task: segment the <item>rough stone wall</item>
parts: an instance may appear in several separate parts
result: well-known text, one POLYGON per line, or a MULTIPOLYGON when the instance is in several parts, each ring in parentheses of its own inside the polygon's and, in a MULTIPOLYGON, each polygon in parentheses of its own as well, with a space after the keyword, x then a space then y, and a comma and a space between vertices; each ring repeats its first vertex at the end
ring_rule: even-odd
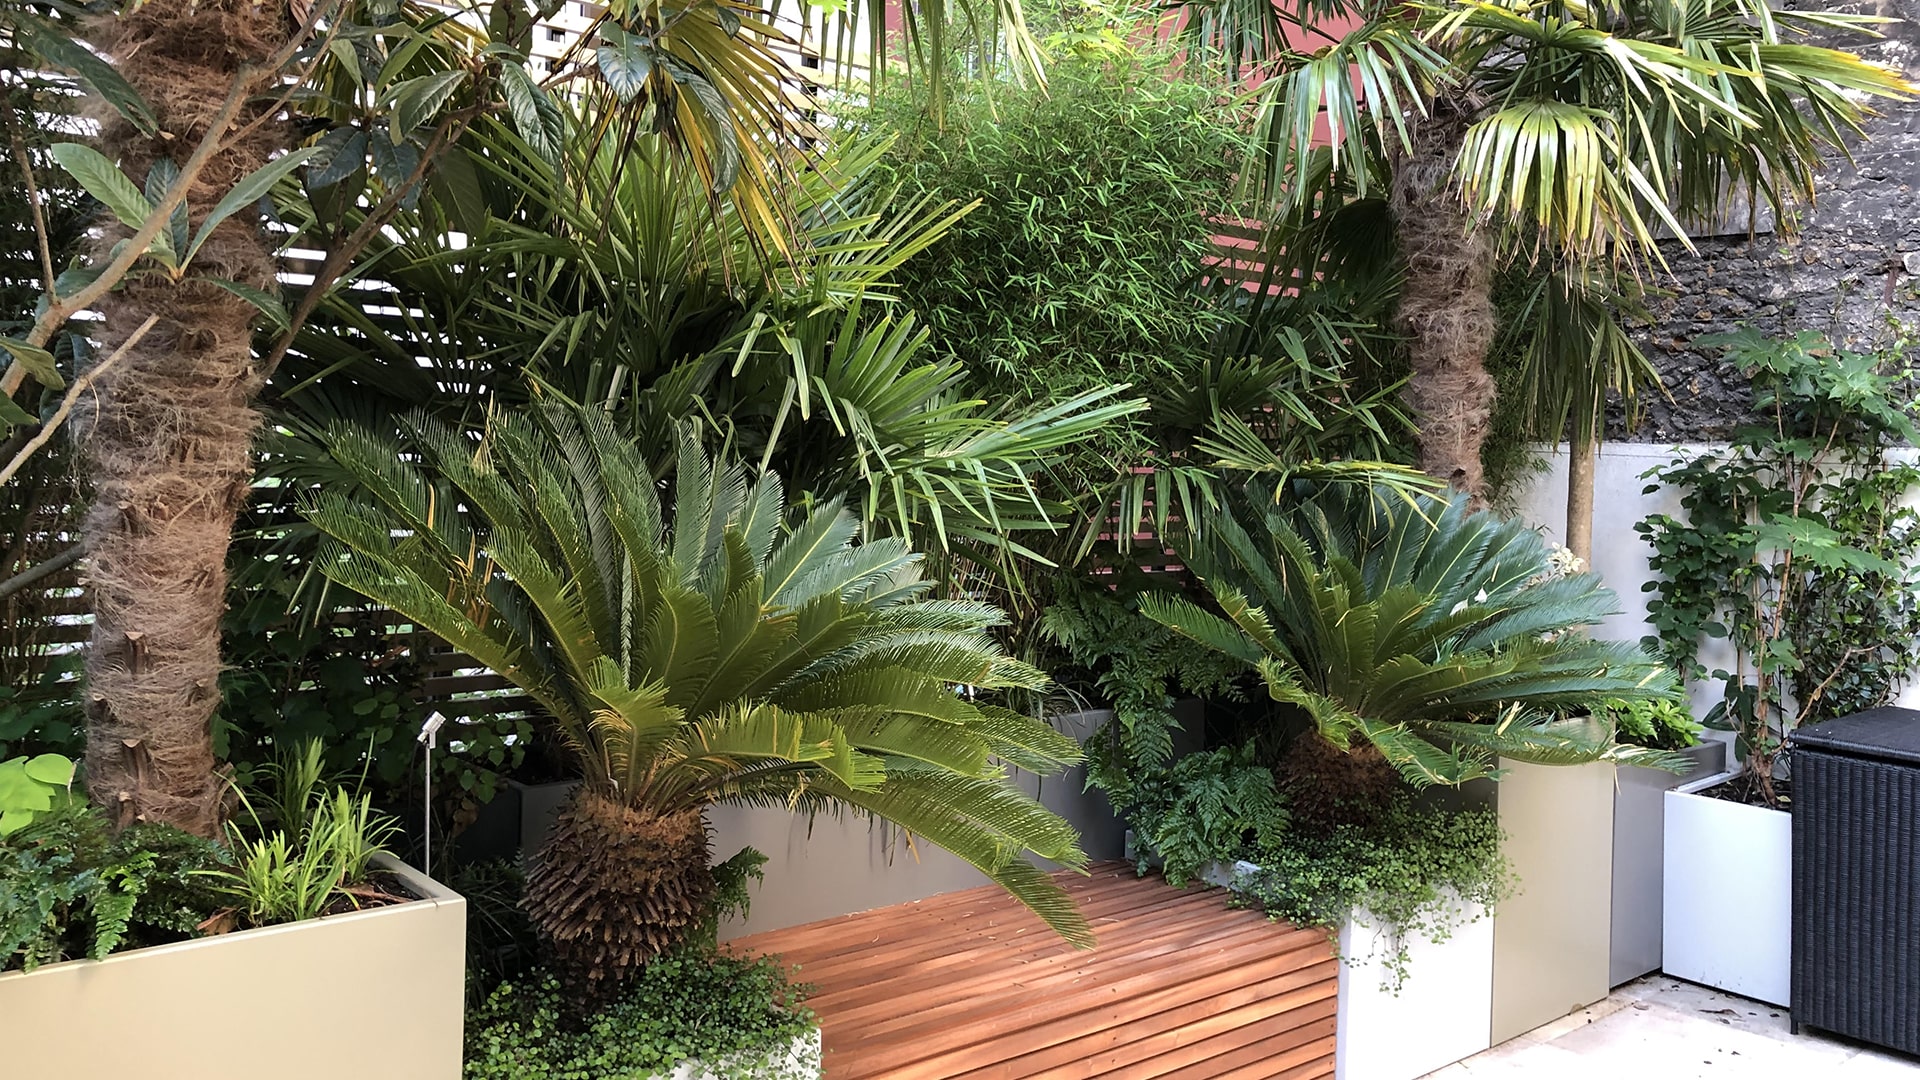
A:
MULTIPOLYGON (((1617 425, 1611 436, 1649 442, 1721 440, 1745 416, 1749 403, 1743 377, 1723 366, 1716 352, 1695 347, 1698 338, 1748 325, 1773 335, 1813 328, 1852 348, 1886 346, 1903 325, 1920 332, 1920 101, 1880 102, 1867 125, 1867 138, 1852 148, 1852 163, 1836 160, 1820 175, 1815 205, 1800 214, 1798 235, 1768 229, 1748 238, 1741 213, 1741 236, 1696 237, 1697 256, 1676 243, 1667 246, 1672 278, 1660 283, 1671 294, 1648 304, 1654 319, 1643 335, 1643 344, 1661 372, 1672 401, 1654 395, 1645 404, 1645 422, 1632 434, 1617 425)), ((1920 0, 1881 0, 1876 4, 1818 4, 1834 10, 1865 11, 1899 19, 1878 42, 1856 38, 1830 43, 1904 72, 1907 78, 1920 83, 1920 0)))

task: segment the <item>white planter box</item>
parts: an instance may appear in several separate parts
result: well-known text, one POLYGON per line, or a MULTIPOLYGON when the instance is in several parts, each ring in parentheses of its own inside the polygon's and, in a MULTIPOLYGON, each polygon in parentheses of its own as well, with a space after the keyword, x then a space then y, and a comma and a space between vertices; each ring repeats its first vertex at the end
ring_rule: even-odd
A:
POLYGON ((1777 1005, 1786 1006, 1790 1001, 1792 817, 1789 813, 1698 795, 1735 774, 1721 773, 1665 793, 1662 969, 1669 975, 1777 1005))
POLYGON ((7 1077, 176 1077, 197 1080, 332 1080, 360 1070, 410 1080, 458 1080, 462 1065, 466 900, 401 863, 383 858, 380 864, 423 900, 291 924, 251 930, 0 975, 0 1039, 7 1077))
POLYGON ((822 1074, 822 1046, 820 1029, 814 1028, 774 1047, 756 1050, 743 1050, 712 1063, 696 1060, 681 1063, 668 1073, 656 1075, 656 1080, 819 1080, 822 1074))
POLYGON ((1371 924, 1369 912, 1354 912, 1341 926, 1336 1080, 1411 1080, 1487 1049, 1491 1044, 1494 959, 1494 923, 1480 906, 1454 904, 1455 925, 1444 942, 1417 938, 1408 944, 1408 975, 1396 993, 1384 961, 1392 956, 1393 943, 1371 924))
MULTIPOLYGON (((1491 1045, 1494 973, 1494 924, 1480 904, 1462 905, 1455 901, 1448 921, 1454 925, 1444 941, 1416 938, 1408 943, 1407 977, 1396 987, 1387 962, 1395 955, 1395 943, 1375 925, 1369 912, 1355 911, 1340 925, 1336 1053, 1336 1080, 1412 1080, 1484 1050, 1491 1045)), ((1230 868, 1216 864, 1201 875, 1208 882, 1231 887, 1235 877, 1259 868, 1243 861, 1230 868)))

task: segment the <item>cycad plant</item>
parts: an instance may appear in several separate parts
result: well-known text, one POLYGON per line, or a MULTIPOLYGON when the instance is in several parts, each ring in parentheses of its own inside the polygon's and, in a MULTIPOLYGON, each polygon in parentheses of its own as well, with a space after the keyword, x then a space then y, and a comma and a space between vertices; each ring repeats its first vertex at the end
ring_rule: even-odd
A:
POLYGON ((1370 798, 1397 773, 1415 786, 1454 785, 1495 774, 1497 758, 1564 765, 1641 753, 1616 745, 1609 722, 1583 713, 1604 699, 1643 700, 1671 696, 1675 684, 1669 673, 1635 645, 1595 641, 1576 631, 1617 611, 1616 596, 1592 573, 1562 573, 1540 535, 1520 522, 1467 510, 1464 494, 1448 501, 1341 485, 1297 501, 1275 499, 1269 488, 1251 491, 1182 554, 1208 587, 1225 618, 1180 599, 1144 598, 1141 607, 1151 618, 1256 668, 1274 700, 1296 707, 1310 722, 1284 763, 1297 799, 1333 805, 1370 798))
POLYGON ((1039 721, 974 700, 973 691, 1043 687, 1045 675, 1006 656, 985 631, 1001 614, 985 604, 930 599, 910 546, 896 537, 856 543, 856 519, 836 501, 788 515, 780 481, 714 462, 689 440, 679 451, 670 522, 642 456, 599 411, 554 407, 496 416, 481 434, 460 434, 424 420, 411 424, 408 445, 345 426, 330 432, 331 453, 361 490, 325 489, 308 514, 333 543, 321 555, 328 577, 389 606, 513 682, 536 702, 578 757, 584 780, 528 876, 527 907, 558 969, 586 999, 604 999, 649 960, 683 940, 705 913, 714 889, 701 810, 713 803, 849 809, 889 821, 953 852, 999 883, 1075 944, 1092 943, 1086 923, 1060 888, 1023 857, 1025 851, 1075 867, 1084 863, 1073 828, 1003 782, 1001 762, 1045 774, 1077 759, 1078 747, 1039 721))

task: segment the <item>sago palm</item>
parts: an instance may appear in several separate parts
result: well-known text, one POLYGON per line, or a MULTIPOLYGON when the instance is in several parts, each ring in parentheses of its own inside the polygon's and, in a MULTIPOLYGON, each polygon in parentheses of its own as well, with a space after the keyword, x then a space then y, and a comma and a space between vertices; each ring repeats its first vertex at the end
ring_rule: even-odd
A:
POLYGON ((1595 641, 1575 631, 1618 611, 1616 597, 1591 573, 1558 574, 1541 537, 1523 523, 1467 509, 1464 495, 1449 501, 1350 487, 1329 487, 1298 503, 1275 500, 1267 488, 1250 492, 1181 553, 1208 587, 1224 618, 1184 600, 1147 597, 1141 607, 1150 617, 1257 670, 1274 700, 1298 707, 1311 723, 1294 750, 1299 765, 1362 778, 1369 762, 1390 766, 1415 786, 1462 783, 1495 774, 1498 757, 1549 764, 1571 764, 1621 755, 1609 723, 1579 714, 1603 699, 1641 700, 1672 695, 1672 676, 1635 645, 1595 641))
MULTIPOLYGON (((1420 424, 1422 468, 1474 496, 1482 494, 1480 448, 1487 434, 1496 389, 1483 361, 1496 329, 1491 292, 1496 261, 1517 258, 1553 270, 1568 307, 1598 271, 1624 264, 1640 274, 1659 266, 1662 232, 1686 243, 1686 226, 1712 219, 1737 195, 1789 227, 1794 203, 1811 201, 1822 159, 1860 133, 1868 98, 1906 95, 1912 89, 1894 72, 1808 40, 1812 33, 1860 33, 1877 21, 1865 16, 1789 9, 1770 0, 1607 0, 1591 4, 1557 0, 1300 0, 1278 5, 1234 0, 1190 0, 1186 29, 1259 76, 1260 178, 1286 220, 1307 227, 1356 201, 1385 201, 1407 275, 1397 314, 1414 359, 1409 396, 1420 424)), ((1557 368, 1548 377, 1591 386, 1548 395, 1575 404, 1574 437, 1593 435, 1593 407, 1608 382, 1628 391, 1654 377, 1643 357, 1587 346, 1588 335, 1563 334, 1534 357, 1557 368)))
POLYGON ((973 700, 972 691, 1044 686, 1043 674, 1006 656, 985 631, 1001 613, 983 604, 928 599, 916 557, 900 538, 855 543, 856 520, 835 501, 804 512, 789 532, 780 481, 711 462, 692 442, 682 442, 669 518, 640 454, 600 413, 555 407, 497 418, 477 437, 417 422, 406 447, 357 429, 336 428, 328 444, 360 490, 325 489, 310 505, 310 518, 332 541, 321 562, 331 579, 384 603, 513 682, 537 703, 578 756, 584 779, 528 877, 527 907, 561 971, 587 996, 601 996, 686 935, 706 912, 713 888, 701 810, 713 803, 849 809, 890 821, 955 853, 998 882, 1072 942, 1090 944, 1088 926, 1064 893, 1022 854, 1082 865, 1073 828, 1004 782, 1000 762, 1045 774, 1079 758, 1075 744, 1035 719, 973 700))

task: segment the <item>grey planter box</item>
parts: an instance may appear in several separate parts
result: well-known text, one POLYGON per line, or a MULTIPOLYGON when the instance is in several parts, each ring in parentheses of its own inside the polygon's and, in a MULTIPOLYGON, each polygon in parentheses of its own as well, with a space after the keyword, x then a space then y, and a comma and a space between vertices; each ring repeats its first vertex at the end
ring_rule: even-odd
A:
POLYGON ((1616 986, 1661 969, 1663 937, 1664 793, 1690 780, 1719 773, 1725 768, 1726 743, 1711 739, 1684 752, 1696 765, 1685 776, 1648 768, 1619 768, 1614 803, 1610 984, 1616 986))

